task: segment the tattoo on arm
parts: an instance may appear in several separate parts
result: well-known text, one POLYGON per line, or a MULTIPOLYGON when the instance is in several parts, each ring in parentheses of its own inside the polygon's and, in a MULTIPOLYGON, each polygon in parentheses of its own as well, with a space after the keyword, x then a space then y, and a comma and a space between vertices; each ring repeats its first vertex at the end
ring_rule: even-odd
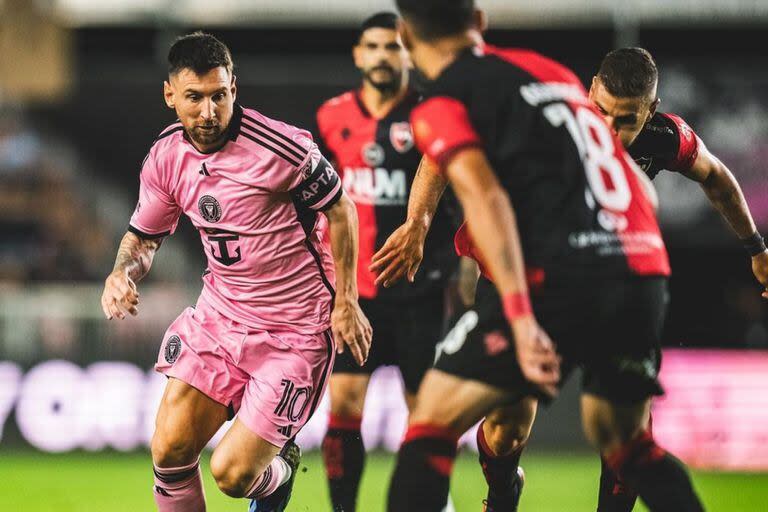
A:
POLYGON ((137 282, 143 278, 149 271, 155 254, 162 243, 162 239, 142 239, 133 233, 129 232, 124 235, 118 250, 113 272, 127 272, 129 276, 132 280, 137 282))

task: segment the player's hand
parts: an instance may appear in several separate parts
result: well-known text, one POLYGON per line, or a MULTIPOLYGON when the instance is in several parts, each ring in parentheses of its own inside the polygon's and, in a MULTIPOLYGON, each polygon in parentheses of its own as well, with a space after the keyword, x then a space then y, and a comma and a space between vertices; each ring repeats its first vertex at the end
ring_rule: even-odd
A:
POLYGON ((372 337, 372 329, 370 324, 361 309, 357 300, 345 300, 337 298, 331 318, 331 325, 338 354, 342 354, 347 346, 353 357, 360 366, 364 365, 368 358, 372 337))
POLYGON ((134 316, 138 315, 139 293, 135 284, 125 271, 121 272, 117 271, 110 274, 105 281, 105 285, 101 300, 101 305, 106 318, 110 320, 115 317, 123 320, 128 313, 134 316))
POLYGON ((558 393, 558 384, 560 380, 560 358, 555 349, 555 345, 533 316, 527 316, 514 320, 511 325, 515 340, 517 356, 524 377, 530 382, 535 385, 549 397, 554 398, 558 393))
POLYGON ((765 288, 762 294, 762 298, 768 299, 768 251, 765 251, 753 257, 752 258, 752 267, 753 273, 758 282, 765 288))
POLYGON ((382 247, 373 256, 369 269, 377 274, 376 284, 388 287, 394 284, 405 276, 409 282, 413 282, 423 258, 423 248, 427 231, 424 226, 412 221, 408 221, 396 229, 388 238, 382 247))

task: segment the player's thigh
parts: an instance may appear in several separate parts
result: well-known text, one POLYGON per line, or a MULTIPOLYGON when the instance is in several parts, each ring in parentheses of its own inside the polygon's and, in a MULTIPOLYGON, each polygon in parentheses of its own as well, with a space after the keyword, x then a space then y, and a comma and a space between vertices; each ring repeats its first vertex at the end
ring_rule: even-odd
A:
POLYGON ((592 445, 604 452, 610 452, 618 448, 634 438, 647 427, 650 415, 650 398, 642 399, 632 403, 625 402, 617 403, 596 395, 585 393, 581 399, 582 421, 585 434, 592 445))
POLYGON ((264 472, 281 448, 264 439, 246 426, 243 422, 236 418, 232 426, 215 449, 212 455, 210 465, 212 474, 222 489, 240 490, 241 494, 246 491, 259 475, 264 472))
POLYGON ((370 380, 370 374, 335 373, 331 375, 329 383, 329 393, 331 413, 334 415, 344 417, 358 417, 362 416, 366 394, 370 380))
POLYGON ((509 393, 502 389, 474 380, 470 380, 435 369, 430 369, 425 376, 418 393, 415 407, 410 416, 409 424, 428 424, 448 429, 458 434, 462 434, 493 409, 508 402, 510 398, 509 393))
POLYGON ((196 458, 211 438, 228 418, 227 408, 181 380, 169 378, 156 417, 156 426, 152 441, 152 454, 156 464, 163 466, 189 464, 189 457, 196 458))

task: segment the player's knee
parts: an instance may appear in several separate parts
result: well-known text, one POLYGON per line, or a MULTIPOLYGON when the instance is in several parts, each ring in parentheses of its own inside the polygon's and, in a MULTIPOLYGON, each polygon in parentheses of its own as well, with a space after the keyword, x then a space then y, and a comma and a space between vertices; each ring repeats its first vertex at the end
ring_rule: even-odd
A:
POLYGON ((365 398, 366 389, 358 386, 337 386, 332 388, 331 399, 331 414, 338 417, 345 418, 358 418, 362 416, 365 398))
POLYGON ((528 440, 531 432, 537 409, 537 400, 529 397, 523 399, 516 403, 508 406, 500 407, 488 414, 482 426, 485 440, 492 451, 498 455, 506 455, 516 450, 528 440))
POLYGON ((240 498, 245 497, 256 479, 255 466, 240 463, 218 453, 214 452, 210 462, 210 468, 217 485, 222 492, 231 497, 236 498, 240 498))
POLYGON ((517 422, 496 423, 488 418, 485 423, 484 432, 486 441, 491 449, 496 455, 503 456, 511 453, 527 442, 531 431, 530 424, 517 422))
POLYGON ((153 462, 157 467, 166 468, 178 467, 190 464, 196 460, 199 454, 195 450, 194 443, 190 440, 185 439, 173 436, 166 436, 156 431, 151 442, 151 451, 153 462))
POLYGON ((586 437, 592 446, 604 453, 612 451, 626 444, 632 440, 647 427, 647 415, 644 411, 644 404, 641 403, 633 406, 614 406, 588 407, 583 410, 583 429, 586 437))

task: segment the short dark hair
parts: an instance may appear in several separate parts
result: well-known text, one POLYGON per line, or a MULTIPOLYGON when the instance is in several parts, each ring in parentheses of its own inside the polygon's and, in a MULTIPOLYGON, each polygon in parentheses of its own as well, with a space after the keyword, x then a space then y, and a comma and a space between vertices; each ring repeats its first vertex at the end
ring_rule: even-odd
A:
POLYGON ((398 16, 394 13, 387 11, 383 11, 374 14, 365 19, 361 24, 359 32, 358 40, 361 38, 364 32, 372 28, 380 28, 392 30, 396 30, 397 26, 398 16))
POLYGON ((402 16, 412 24, 417 35, 424 40, 431 41, 442 37, 454 35, 462 32, 471 26, 475 9, 475 0, 397 0, 397 4, 402 16))
POLYGON ((231 75, 233 64, 231 53, 228 47, 214 36, 203 32, 198 31, 180 37, 175 40, 168 53, 168 71, 170 75, 176 74, 184 69, 190 69, 198 75, 202 75, 217 67, 225 67, 231 75))
POLYGON ((652 94, 658 80, 658 69, 652 56, 646 49, 635 47, 628 47, 615 50, 609 53, 604 57, 598 73, 598 77, 609 93, 615 96, 625 98, 643 97, 652 94))

